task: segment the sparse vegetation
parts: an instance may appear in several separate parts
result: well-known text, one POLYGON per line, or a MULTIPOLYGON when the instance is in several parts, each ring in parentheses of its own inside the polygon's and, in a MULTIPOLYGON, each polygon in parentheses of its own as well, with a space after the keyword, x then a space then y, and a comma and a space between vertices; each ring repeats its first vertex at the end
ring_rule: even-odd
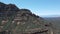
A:
POLYGON ((27 9, 19 9, 14 4, 8 4, 9 5, 0 2, 0 3, 2 6, 0 6, 0 14, 1 16, 0 16, 0 33, 6 32, 7 34, 25 34, 26 33, 26 34, 37 34, 38 32, 40 34, 42 33, 42 34, 46 34, 46 33, 49 34, 48 32, 51 31, 49 30, 49 26, 53 26, 48 24, 48 25, 45 24, 48 23, 44 18, 40 17, 32 13, 30 10, 27 9), (8 22, 7 23, 5 23, 5 25, 1 25, 3 20, 8 20, 8 22), (1 28, 1 26, 4 26, 1 28), (48 26, 47 28, 46 26, 48 26), (49 26, 48 25, 49 25, 49 26))

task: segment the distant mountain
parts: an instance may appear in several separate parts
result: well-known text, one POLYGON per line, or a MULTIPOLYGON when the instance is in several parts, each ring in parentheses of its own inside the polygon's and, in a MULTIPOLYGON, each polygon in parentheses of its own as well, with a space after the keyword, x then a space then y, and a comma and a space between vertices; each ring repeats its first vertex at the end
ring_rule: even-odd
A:
POLYGON ((47 18, 45 17, 46 20, 54 24, 54 26, 58 28, 59 30, 60 28, 60 17, 49 17, 47 18))
POLYGON ((49 18, 54 17, 60 17, 60 15, 44 15, 40 17, 44 17, 45 18, 46 17, 47 18, 51 17, 49 18))
POLYGON ((55 33, 53 34, 60 34, 60 17, 48 17, 46 18, 47 17, 43 18, 49 23, 53 23, 51 24, 53 29, 55 33))

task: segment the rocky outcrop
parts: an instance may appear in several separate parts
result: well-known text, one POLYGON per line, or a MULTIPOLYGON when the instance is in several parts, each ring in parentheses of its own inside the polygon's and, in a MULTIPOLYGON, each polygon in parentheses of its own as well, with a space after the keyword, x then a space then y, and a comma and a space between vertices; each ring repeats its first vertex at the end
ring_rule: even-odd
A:
POLYGON ((9 16, 13 14, 16 13, 16 11, 20 10, 13 4, 5 4, 0 2, 0 16, 8 16, 11 17, 9 16))
POLYGON ((5 4, 0 2, 0 11, 15 11, 20 10, 13 4, 5 4))

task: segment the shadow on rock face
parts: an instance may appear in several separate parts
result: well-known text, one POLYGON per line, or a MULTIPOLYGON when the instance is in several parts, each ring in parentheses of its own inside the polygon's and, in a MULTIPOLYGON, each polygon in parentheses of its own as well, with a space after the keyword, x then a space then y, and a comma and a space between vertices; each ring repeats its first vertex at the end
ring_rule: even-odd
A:
POLYGON ((0 33, 1 34, 10 34, 10 32, 3 31, 1 32, 0 33))
POLYGON ((6 31, 2 31, 1 33, 0 31, 0 34, 6 34, 6 31))

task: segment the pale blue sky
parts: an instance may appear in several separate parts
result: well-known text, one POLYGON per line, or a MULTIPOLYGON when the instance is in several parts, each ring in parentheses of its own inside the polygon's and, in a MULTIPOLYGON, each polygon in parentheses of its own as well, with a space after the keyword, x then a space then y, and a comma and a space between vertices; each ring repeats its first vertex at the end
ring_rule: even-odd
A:
POLYGON ((16 5, 17 7, 22 8, 30 9, 31 11, 32 12, 36 14, 37 15, 41 16, 45 16, 50 15, 51 16, 52 15, 57 16, 55 15, 59 16, 60 14, 60 0, 0 0, 0 2, 6 3, 7 4, 11 3, 16 5))

